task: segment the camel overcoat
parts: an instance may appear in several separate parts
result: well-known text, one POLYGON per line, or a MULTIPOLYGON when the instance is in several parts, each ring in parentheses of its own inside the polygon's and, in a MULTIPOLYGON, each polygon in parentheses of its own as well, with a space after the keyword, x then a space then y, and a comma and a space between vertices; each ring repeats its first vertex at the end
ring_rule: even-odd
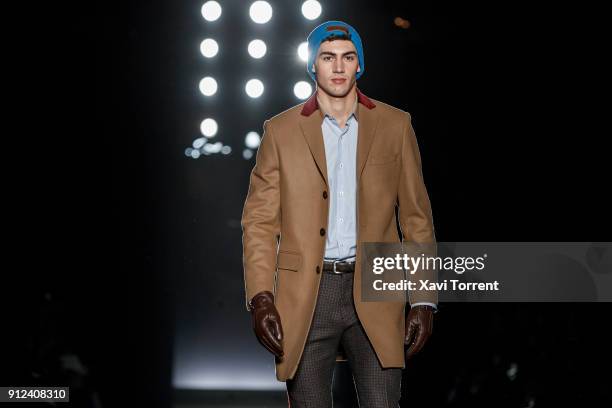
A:
MULTIPOLYGON (((275 359, 276 377, 280 382, 293 378, 301 357, 314 313, 322 271, 329 211, 329 191, 322 125, 323 118, 317 104, 315 92, 309 99, 265 121, 263 125, 264 132, 257 152, 255 165, 250 175, 250 182, 241 220, 242 229, 244 278, 247 310, 249 300, 260 291, 268 290, 274 293, 276 306, 280 315, 284 336, 283 343, 284 357, 275 359)), ((399 206, 399 222, 404 241, 435 243, 431 206, 422 175, 420 154, 409 113, 366 96, 357 88, 358 101, 357 194, 357 248, 353 296, 358 317, 383 367, 405 367, 404 333, 406 304, 402 302, 361 302, 361 276, 360 255, 362 242, 402 242, 398 233, 395 207, 399 206)), ((437 293, 428 291, 410 291, 410 304, 420 301, 437 303, 437 293)))

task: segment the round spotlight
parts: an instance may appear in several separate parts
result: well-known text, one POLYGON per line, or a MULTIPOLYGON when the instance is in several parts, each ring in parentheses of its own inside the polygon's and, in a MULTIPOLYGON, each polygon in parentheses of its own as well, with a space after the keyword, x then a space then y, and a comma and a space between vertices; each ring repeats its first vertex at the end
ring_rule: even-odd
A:
POLYGON ((298 56, 302 61, 307 62, 308 58, 308 43, 306 42, 302 42, 298 47, 297 54, 298 52, 298 56))
POLYGON ((253 149, 257 148, 259 146, 260 142, 260 137, 258 133, 253 131, 250 131, 245 137, 245 144, 248 148, 253 149))
POLYGON ((200 126, 200 130, 203 135, 209 138, 215 136, 218 130, 218 126, 216 121, 214 119, 208 118, 204 120, 203 120, 200 126))
POLYGON ((312 92, 312 88, 311 84, 305 81, 299 81, 294 85, 294 89, 293 89, 295 96, 302 100, 306 99, 310 96, 312 92))
POLYGON ((193 150, 191 147, 189 147, 185 149, 184 153, 187 157, 191 157, 191 154, 193 150))
POLYGON ((205 138, 201 137, 196 139, 195 139, 192 144, 193 148, 198 149, 200 149, 206 142, 205 138))
POLYGON ((306 19, 311 20, 318 18, 321 14, 321 5, 318 1, 312 0, 306 0, 302 5, 301 9, 302 13, 306 19))
POLYGON ((221 153, 225 155, 226 155, 230 154, 232 150, 231 146, 227 145, 223 145, 222 150, 221 148, 221 153))
POLYGON ((257 98, 261 96, 263 94, 264 90, 264 86, 262 82, 260 80, 256 79, 251 79, 246 83, 245 90, 248 96, 252 98, 257 98))
POLYGON ((202 94, 206 96, 210 96, 215 94, 217 91, 218 87, 217 83, 215 79, 211 77, 205 77, 200 81, 199 86, 199 88, 202 94))
POLYGON ((272 7, 268 2, 264 1, 254 1, 250 7, 249 12, 251 18, 255 23, 262 24, 267 23, 271 19, 272 15, 272 7))
POLYGON ((219 49, 218 44, 215 40, 209 38, 204 40, 203 40, 200 46, 200 50, 203 56, 207 58, 211 58, 215 56, 218 52, 219 49))
POLYGON ((221 15, 222 11, 220 4, 216 1, 208 1, 202 6, 201 10, 202 16, 208 21, 214 21, 218 19, 221 15))
POLYGON ((196 159, 200 157, 200 151, 196 149, 193 149, 191 152, 191 157, 194 159, 196 159))
POLYGON ((218 153, 221 151, 222 147, 223 146, 221 142, 218 142, 214 143, 209 143, 205 145, 204 144, 203 150, 204 152, 211 153, 218 153))
POLYGON ((249 55, 254 58, 260 58, 266 55, 266 43, 260 40, 254 40, 249 43, 249 55))
POLYGON ((253 156, 253 152, 249 149, 248 148, 243 150, 243 158, 247 160, 251 159, 253 156))

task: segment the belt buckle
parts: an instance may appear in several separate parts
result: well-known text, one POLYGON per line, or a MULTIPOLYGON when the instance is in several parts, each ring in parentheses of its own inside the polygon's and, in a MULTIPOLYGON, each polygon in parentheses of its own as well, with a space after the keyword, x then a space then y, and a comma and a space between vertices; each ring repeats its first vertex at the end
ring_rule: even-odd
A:
POLYGON ((333 273, 336 274, 341 274, 344 272, 338 272, 336 268, 337 261, 338 262, 340 261, 337 259, 335 260, 333 260, 333 273))

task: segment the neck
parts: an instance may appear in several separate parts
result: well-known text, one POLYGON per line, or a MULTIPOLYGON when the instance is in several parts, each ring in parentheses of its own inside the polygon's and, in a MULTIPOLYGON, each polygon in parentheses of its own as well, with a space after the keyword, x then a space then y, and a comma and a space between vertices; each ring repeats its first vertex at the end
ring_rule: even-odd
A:
POLYGON ((352 113, 355 101, 357 100, 356 83, 355 83, 349 92, 344 97, 338 97, 332 96, 324 92, 321 88, 317 88, 317 93, 316 97, 320 108, 323 112, 342 120, 346 118, 352 113))

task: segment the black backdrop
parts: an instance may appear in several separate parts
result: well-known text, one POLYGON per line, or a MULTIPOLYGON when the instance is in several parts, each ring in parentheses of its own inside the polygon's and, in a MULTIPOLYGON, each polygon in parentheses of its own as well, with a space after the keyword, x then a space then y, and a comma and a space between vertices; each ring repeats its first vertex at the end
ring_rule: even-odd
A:
MULTIPOLYGON (((173 398, 172 383, 177 355, 229 343, 249 345, 244 352, 261 352, 252 337, 243 303, 239 219, 252 163, 240 155, 244 129, 260 131, 263 120, 295 104, 287 84, 306 77, 300 69, 282 67, 285 55, 273 52, 262 74, 278 80, 277 89, 252 106, 225 94, 209 105, 194 90, 206 70, 235 80, 233 92, 242 87, 243 63, 231 54, 207 67, 196 50, 206 32, 197 2, 127 1, 98 3, 89 8, 61 5, 61 15, 39 39, 49 85, 38 121, 53 129, 36 161, 36 190, 22 188, 42 219, 19 223, 13 243, 22 244, 26 290, 15 299, 22 325, 12 349, 6 348, 5 384, 33 384, 65 378, 53 358, 63 350, 73 350, 89 368, 88 387, 97 391, 103 406, 119 406, 119 401, 169 407, 173 398), (233 155, 187 159, 182 152, 197 135, 199 121, 211 111, 232 126, 220 136, 234 147, 233 155), (190 338, 192 349, 177 347, 190 338), (33 280, 25 271, 43 272, 33 280)), ((582 2, 569 5, 504 2, 442 5, 431 2, 393 2, 335 1, 323 19, 342 19, 356 26, 365 42, 367 69, 358 85, 366 94, 412 113, 433 208, 437 238, 441 241, 609 241, 609 169, 602 80, 601 13, 582 2), (392 26, 396 15, 411 19, 413 27, 405 32, 392 26)), ((403 379, 414 391, 404 397, 406 406, 529 406, 530 399, 540 406, 606 405, 610 336, 606 331, 610 304, 441 304, 432 339, 403 379), (516 364, 517 380, 508 380, 508 369, 516 364)), ((269 35, 274 45, 288 49, 310 31, 279 13, 269 35)), ((222 31, 226 41, 238 43, 248 28, 222 31)), ((227 16, 237 15, 238 4, 227 16)))

